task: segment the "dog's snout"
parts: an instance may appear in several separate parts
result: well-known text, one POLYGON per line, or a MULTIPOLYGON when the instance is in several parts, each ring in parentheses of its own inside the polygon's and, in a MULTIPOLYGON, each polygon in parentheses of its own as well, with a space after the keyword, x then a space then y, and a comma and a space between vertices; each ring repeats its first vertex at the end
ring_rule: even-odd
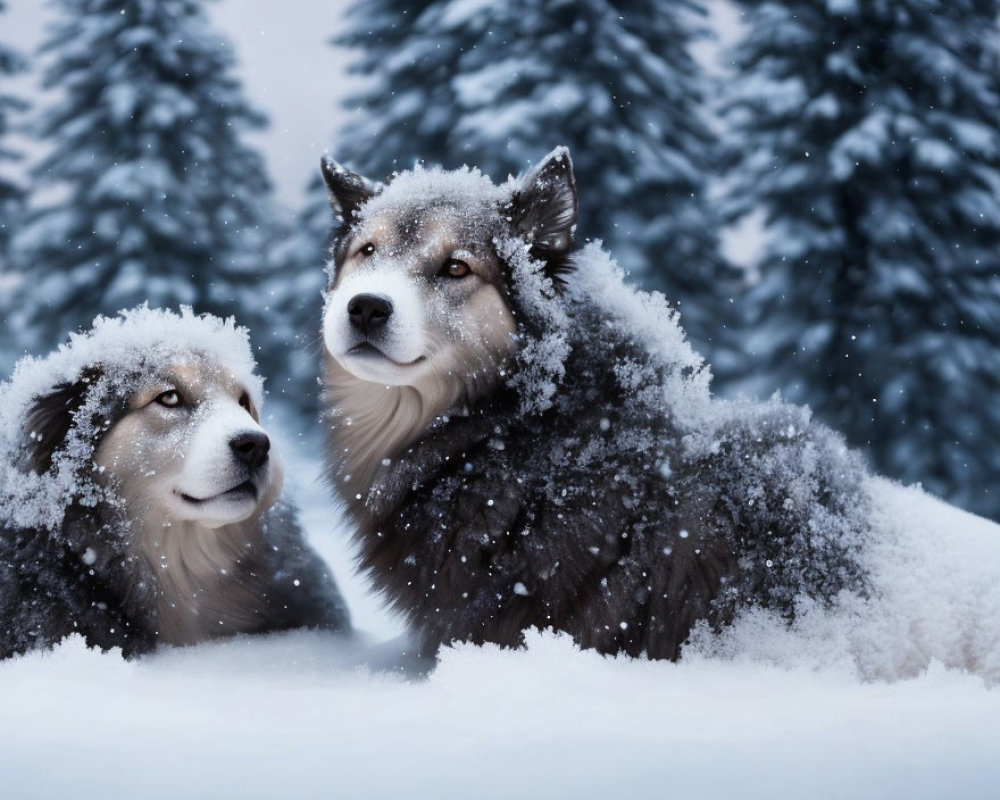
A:
POLYGON ((270 445, 270 441, 267 435, 262 432, 250 431, 238 435, 230 440, 230 446, 237 460, 245 464, 251 469, 255 469, 267 462, 270 445))
POLYGON ((366 335, 373 333, 384 325, 392 313, 393 307, 387 298, 378 295, 363 293, 353 297, 348 304, 347 311, 352 325, 366 335))

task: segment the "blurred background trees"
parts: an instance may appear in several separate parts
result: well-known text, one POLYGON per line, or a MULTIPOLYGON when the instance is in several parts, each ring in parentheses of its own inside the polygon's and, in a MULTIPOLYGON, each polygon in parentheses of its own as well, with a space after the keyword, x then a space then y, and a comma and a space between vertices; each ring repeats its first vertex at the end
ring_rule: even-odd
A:
POLYGON ((780 389, 789 399, 810 405, 819 418, 846 434, 850 443, 868 451, 878 471, 924 487, 978 512, 1000 518, 1000 402, 1000 311, 1000 64, 996 23, 1000 3, 983 1, 867 0, 818 3, 807 0, 740 0, 751 26, 732 54, 736 79, 729 84, 723 106, 730 157, 725 208, 730 221, 762 209, 766 217, 765 246, 757 268, 760 277, 739 304, 746 333, 742 378, 752 394, 780 389))
POLYGON ((274 271, 268 255, 276 238, 269 180, 262 156, 242 140, 244 132, 264 124, 266 118, 246 101, 235 73, 233 50, 211 26, 197 0, 59 0, 60 15, 39 53, 46 87, 59 87, 55 101, 37 111, 32 133, 48 144, 46 156, 31 170, 32 201, 10 241, 9 262, 25 276, 11 303, 10 326, 18 331, 21 347, 36 352, 48 350, 99 313, 109 314, 144 301, 154 306, 190 305, 223 316, 235 314, 255 330, 255 342, 266 369, 281 366, 283 342, 275 340, 268 282, 274 271))
MULTIPOLYGON (((9 263, 9 243, 17 221, 22 215, 25 191, 21 183, 10 174, 9 166, 21 159, 20 153, 9 144, 12 127, 16 118, 27 109, 27 101, 11 92, 7 87, 9 78, 27 69, 27 62, 22 54, 0 40, 0 320, 10 312, 10 304, 14 289, 21 278, 9 263)), ((3 324, 0 328, 0 374, 4 374, 9 366, 8 361, 15 346, 12 326, 3 324)), ((6 3, 0 0, 0 31, 6 3)))

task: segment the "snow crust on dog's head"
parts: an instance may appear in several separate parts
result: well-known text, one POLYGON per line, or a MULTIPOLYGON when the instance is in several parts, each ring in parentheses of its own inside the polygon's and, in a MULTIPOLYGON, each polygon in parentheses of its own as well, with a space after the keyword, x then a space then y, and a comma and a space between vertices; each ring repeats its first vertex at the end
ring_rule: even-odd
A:
POLYGON ((497 186, 477 169, 466 167, 451 171, 418 165, 412 169, 395 175, 382 191, 375 195, 358 209, 358 220, 363 223, 384 214, 396 217, 411 212, 431 213, 442 205, 460 210, 467 218, 478 221, 484 226, 495 226, 496 210, 509 196, 509 189, 504 186, 497 186))
POLYGON ((13 528, 59 528, 70 502, 93 506, 110 499, 98 481, 93 461, 96 445, 119 404, 135 390, 144 376, 170 362, 201 357, 225 364, 229 371, 246 386, 258 408, 262 397, 262 380, 254 374, 255 365, 246 329, 237 327, 234 320, 196 314, 186 306, 179 313, 143 306, 109 317, 97 316, 90 330, 71 334, 68 341, 46 357, 26 357, 16 365, 11 378, 0 386, 0 524, 13 528), (65 413, 72 417, 65 437, 42 468, 33 467, 32 452, 41 434, 27 429, 38 399, 55 394, 64 389, 72 400, 65 413))
POLYGON ((573 250, 578 210, 577 189, 569 149, 560 145, 520 177, 509 176, 505 183, 496 185, 477 169, 466 166, 453 171, 418 164, 411 170, 395 173, 384 183, 371 181, 328 158, 322 160, 322 172, 333 212, 340 223, 334 237, 331 262, 327 268, 332 283, 336 278, 336 269, 344 254, 341 248, 353 232, 381 217, 398 221, 409 218, 418 222, 427 220, 429 215, 444 208, 461 216, 464 230, 478 232, 481 241, 514 238, 524 243, 550 277, 561 283, 563 275, 573 269, 568 257, 573 250))

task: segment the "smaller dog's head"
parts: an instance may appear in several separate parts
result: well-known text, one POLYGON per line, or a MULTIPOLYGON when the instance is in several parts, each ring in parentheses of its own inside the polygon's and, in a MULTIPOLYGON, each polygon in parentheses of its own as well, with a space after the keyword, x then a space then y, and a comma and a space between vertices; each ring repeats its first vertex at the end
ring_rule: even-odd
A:
POLYGON ((243 521, 266 510, 277 500, 282 484, 282 469, 272 454, 270 439, 260 425, 258 409, 249 388, 223 366, 201 356, 167 366, 142 382, 130 397, 122 415, 107 431, 96 450, 95 461, 131 508, 181 522, 192 522, 211 528, 243 521))
POLYGON ((560 147, 520 180, 498 187, 476 171, 466 169, 453 172, 419 169, 397 175, 386 186, 377 186, 329 160, 323 160, 323 173, 333 210, 341 222, 334 239, 332 279, 328 290, 323 329, 328 355, 354 378, 382 385, 414 386, 438 397, 475 397, 495 382, 505 361, 515 349, 519 323, 511 292, 511 246, 528 252, 557 283, 568 267, 577 210, 576 190, 569 153, 560 147))
POLYGON ((215 353, 170 344, 121 363, 90 363, 74 378, 35 396, 26 412, 24 428, 27 435, 29 467, 37 474, 74 474, 76 483, 83 489, 91 482, 106 488, 122 502, 128 519, 151 524, 194 523, 211 529, 240 522, 264 511, 278 499, 283 471, 271 452, 271 441, 259 423, 259 380, 244 370, 231 368, 215 353))

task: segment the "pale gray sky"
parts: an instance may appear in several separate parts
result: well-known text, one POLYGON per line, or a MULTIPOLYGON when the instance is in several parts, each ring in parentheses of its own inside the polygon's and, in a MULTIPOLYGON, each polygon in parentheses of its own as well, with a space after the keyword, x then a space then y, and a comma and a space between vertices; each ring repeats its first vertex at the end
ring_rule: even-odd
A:
POLYGON ((271 127, 252 139, 265 152, 280 200, 296 208, 300 203, 304 187, 313 173, 318 172, 320 156, 330 147, 334 131, 341 123, 343 113, 339 108, 348 80, 346 69, 349 53, 329 45, 330 39, 340 28, 348 0, 221 0, 210 5, 212 19, 234 42, 240 62, 240 73, 249 97, 266 111, 271 121, 271 127))

